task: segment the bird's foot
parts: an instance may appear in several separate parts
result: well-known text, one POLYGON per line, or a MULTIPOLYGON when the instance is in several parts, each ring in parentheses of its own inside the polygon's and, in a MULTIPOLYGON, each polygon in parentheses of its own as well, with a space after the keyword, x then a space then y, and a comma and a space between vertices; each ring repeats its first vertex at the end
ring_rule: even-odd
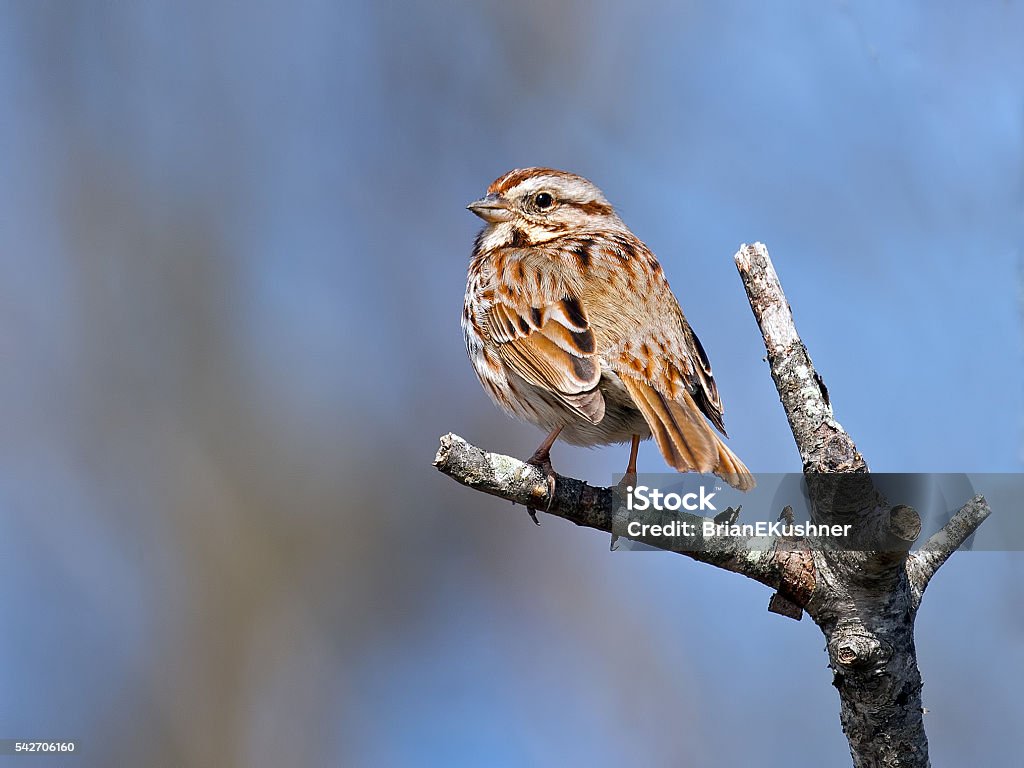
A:
MULTIPOLYGON (((542 470, 546 476, 548 495, 548 501, 544 511, 549 512, 553 503, 555 495, 556 479, 556 474, 552 466, 548 450, 540 448, 525 462, 542 470)), ((535 524, 540 525, 536 516, 537 508, 529 506, 527 508, 531 518, 535 524)))
MULTIPOLYGON (((637 480, 637 471, 628 469, 616 486, 616 498, 621 500, 624 504, 627 496, 632 489, 636 486, 637 480)), ((610 547, 610 551, 615 551, 617 542, 620 537, 614 531, 611 536, 610 547)))

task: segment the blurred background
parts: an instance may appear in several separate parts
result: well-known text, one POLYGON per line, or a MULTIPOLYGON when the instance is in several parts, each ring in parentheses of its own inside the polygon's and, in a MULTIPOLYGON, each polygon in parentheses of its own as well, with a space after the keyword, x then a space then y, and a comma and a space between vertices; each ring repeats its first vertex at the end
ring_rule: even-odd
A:
MULTIPOLYGON (((797 471, 800 465, 731 256, 741 242, 765 241, 839 417, 876 471, 1014 472, 1022 468, 1024 169, 1024 11, 1019 3, 888 3, 451 2, 410 3, 5 3, 0 35, 0 511, 0 738, 78 740, 73 766, 845 765, 849 759, 820 631, 766 612, 768 589, 668 553, 609 553, 607 536, 543 516, 537 529, 522 509, 463 489, 431 468, 439 436, 449 430, 498 452, 528 456, 543 435, 498 413, 481 390, 466 359, 459 323, 468 254, 479 223, 463 206, 513 166, 550 165, 592 177, 657 254, 715 366, 733 447, 754 471, 797 471)), ((1014 684, 1024 670, 1024 570, 1020 553, 958 553, 932 582, 916 625, 934 764, 1009 765, 1024 707, 1014 684)), ((605 484, 624 467, 627 449, 560 446, 553 453, 559 471, 605 484)), ((654 446, 644 445, 640 472, 665 470, 654 446)))

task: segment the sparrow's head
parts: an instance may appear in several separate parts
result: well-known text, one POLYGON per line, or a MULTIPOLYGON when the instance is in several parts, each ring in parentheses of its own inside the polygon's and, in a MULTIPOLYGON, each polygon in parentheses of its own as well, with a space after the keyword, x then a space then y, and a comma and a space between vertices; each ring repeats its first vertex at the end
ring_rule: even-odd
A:
POLYGON ((511 242, 531 245, 545 242, 563 235, 595 229, 610 229, 622 225, 613 208, 598 187, 583 177, 567 172, 545 168, 529 168, 510 171, 493 182, 488 189, 486 196, 466 207, 494 228, 499 227, 507 232, 507 237, 511 242))

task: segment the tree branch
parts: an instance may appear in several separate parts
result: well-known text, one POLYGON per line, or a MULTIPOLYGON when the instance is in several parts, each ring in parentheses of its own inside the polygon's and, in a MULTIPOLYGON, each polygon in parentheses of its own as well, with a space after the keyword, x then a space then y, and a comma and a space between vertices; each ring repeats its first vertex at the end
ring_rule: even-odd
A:
POLYGON ((850 437, 834 418, 828 392, 822 379, 815 371, 809 355, 796 330, 792 312, 764 244, 742 245, 734 259, 744 285, 751 307, 762 333, 772 374, 784 408, 806 472, 850 472, 866 470, 866 464, 850 437))
POLYGON ((991 513, 990 509, 984 497, 980 495, 970 500, 946 523, 944 527, 931 536, 920 549, 908 557, 907 568, 915 598, 915 604, 919 604, 927 585, 938 569, 978 528, 991 513))
POLYGON ((556 474, 554 498, 550 497, 545 473, 537 467, 512 457, 487 452, 469 443, 457 435, 450 433, 441 437, 440 446, 433 463, 437 469, 463 485, 523 506, 544 510, 580 525, 611 533, 613 529, 612 502, 612 489, 593 487, 582 481, 556 474))
POLYGON ((806 602, 814 588, 812 558, 805 544, 776 537, 750 538, 703 535, 704 525, 715 520, 682 512, 626 512, 622 505, 615 505, 615 488, 591 486, 577 479, 556 475, 554 498, 550 497, 545 473, 538 468, 512 457, 487 452, 450 433, 442 437, 433 465, 441 472, 469 487, 509 501, 542 510, 580 525, 680 554, 747 577, 776 589, 800 605, 806 602), (675 535, 665 535, 670 529, 675 535))
POLYGON ((639 515, 616 504, 614 488, 594 488, 579 480, 558 475, 552 499, 543 471, 511 457, 488 453, 452 434, 444 435, 434 463, 438 469, 464 485, 530 507, 542 509, 580 525, 633 539, 741 574, 777 589, 769 609, 797 619, 805 609, 823 632, 841 703, 840 717, 855 766, 927 767, 928 748, 922 720, 921 685, 912 630, 923 592, 934 573, 986 518, 990 510, 981 496, 970 501, 916 553, 908 554, 920 533, 920 515, 906 505, 889 506, 873 488, 866 462, 834 416, 828 392, 794 326, 793 315, 764 245, 742 245, 734 258, 768 352, 767 360, 798 449, 811 499, 814 520, 852 522, 858 549, 840 549, 827 539, 751 539, 697 535, 706 519, 693 515, 654 512, 639 515), (669 538, 626 527, 631 523, 662 525, 675 521, 697 527, 669 538))

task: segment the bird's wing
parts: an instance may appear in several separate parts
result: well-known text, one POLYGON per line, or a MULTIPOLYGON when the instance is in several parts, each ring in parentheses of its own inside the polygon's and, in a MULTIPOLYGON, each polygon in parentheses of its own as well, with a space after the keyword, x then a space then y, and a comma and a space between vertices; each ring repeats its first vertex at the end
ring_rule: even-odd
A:
POLYGON ((723 408, 706 353, 685 318, 663 277, 647 295, 646 318, 652 318, 636 333, 620 346, 610 363, 645 419, 666 461, 680 471, 714 472, 735 487, 746 490, 754 486, 754 480, 745 466, 713 431, 704 416, 724 434, 723 408))
POLYGON ((583 306, 577 298, 569 296, 534 307, 519 294, 498 298, 488 311, 487 326, 492 339, 498 343, 498 353, 504 363, 526 381, 551 393, 555 398, 594 425, 602 420, 605 412, 605 400, 598 387, 601 376, 600 360, 595 353, 595 338, 583 306))
POLYGON ((723 435, 727 435, 724 425, 723 408, 708 358, 696 334, 683 317, 681 340, 685 352, 681 358, 686 362, 682 367, 681 373, 696 404, 723 435))

